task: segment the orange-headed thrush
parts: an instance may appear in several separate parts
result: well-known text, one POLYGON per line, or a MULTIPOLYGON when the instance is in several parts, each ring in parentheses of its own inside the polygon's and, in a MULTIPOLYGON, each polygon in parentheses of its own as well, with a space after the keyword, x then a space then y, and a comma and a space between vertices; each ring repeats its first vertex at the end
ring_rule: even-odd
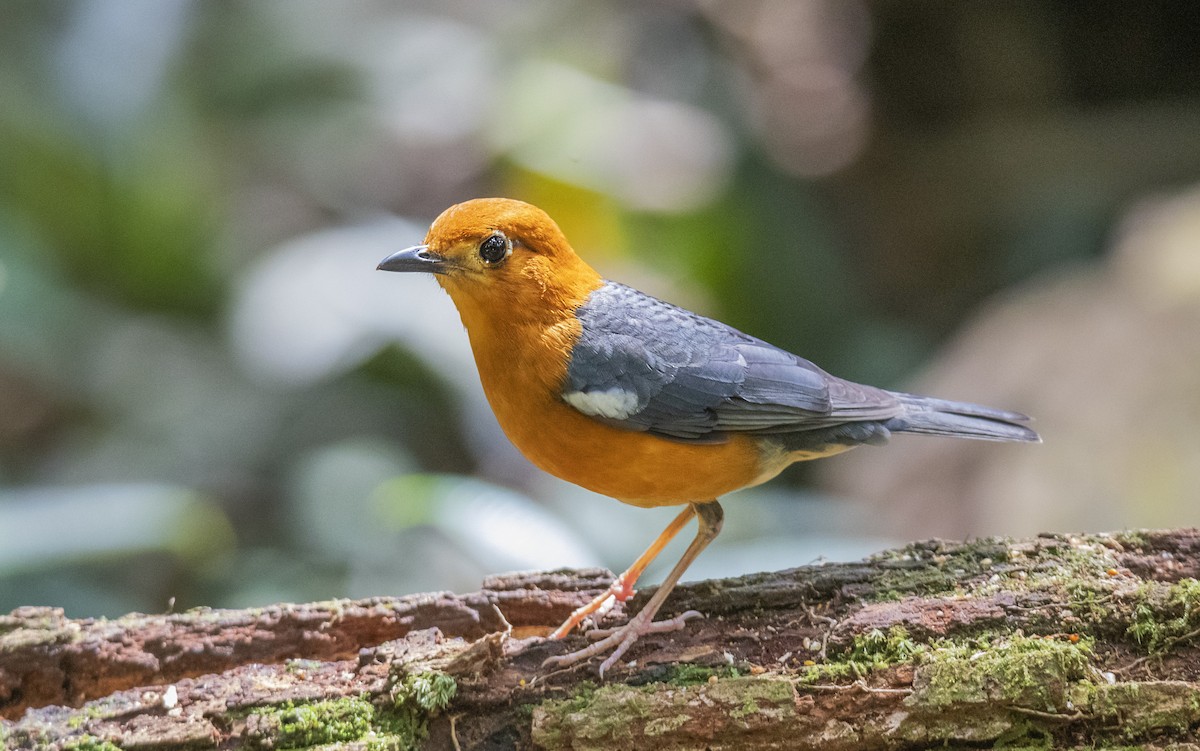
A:
POLYGON ((636 578, 693 515, 698 519, 697 536, 643 609, 621 628, 591 634, 602 637, 588 648, 548 661, 566 666, 613 649, 600 669, 602 675, 643 633, 680 629, 694 611, 658 623, 652 619, 691 561, 719 534, 723 517, 718 496, 767 481, 793 462, 829 456, 863 444, 884 444, 894 432, 1004 441, 1038 441, 1022 414, 861 385, 832 376, 809 361, 720 323, 602 277, 576 254, 555 222, 543 210, 516 200, 491 198, 467 201, 449 208, 434 221, 423 244, 394 253, 379 264, 381 270, 430 272, 451 297, 466 328, 486 396, 508 438, 538 467, 569 482, 636 506, 685 505, 678 517, 607 592, 574 613, 552 636, 563 637, 588 616, 632 595, 636 578))

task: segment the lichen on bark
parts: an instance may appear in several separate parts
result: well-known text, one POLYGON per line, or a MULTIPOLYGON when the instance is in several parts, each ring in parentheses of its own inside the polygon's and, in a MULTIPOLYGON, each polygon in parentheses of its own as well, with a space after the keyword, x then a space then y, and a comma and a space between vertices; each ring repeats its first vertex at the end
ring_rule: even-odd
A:
MULTIPOLYGON (((892 749, 996 745, 1068 748, 1168 747, 1195 742, 1200 713, 1200 531, 1179 531, 917 543, 856 563, 822 565, 679 586, 666 605, 667 610, 698 609, 709 615, 681 632, 648 636, 599 684, 590 665, 552 673, 540 667, 544 658, 581 644, 540 639, 561 618, 608 586, 605 572, 529 574, 491 579, 483 591, 463 596, 431 595, 123 618, 116 621, 73 621, 47 609, 23 609, 0 619, 0 734, 3 747, 84 751, 267 748, 516 748, 577 749, 643 746, 659 750, 705 748, 892 749)), ((626 606, 636 610, 650 593, 642 592, 626 606)))

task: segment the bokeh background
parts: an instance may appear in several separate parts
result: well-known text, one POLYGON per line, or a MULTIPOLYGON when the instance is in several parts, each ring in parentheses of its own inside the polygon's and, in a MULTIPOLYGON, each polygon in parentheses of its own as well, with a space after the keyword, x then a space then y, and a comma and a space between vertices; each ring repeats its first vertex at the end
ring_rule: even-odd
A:
POLYGON ((726 532, 688 574, 692 578, 856 557, 913 538, 1197 524, 1200 484, 1200 6, 1190 0, 1129 2, 906 0, 502 0, 341 0, 9 0, 0 5, 0 613, 20 605, 59 605, 75 616, 478 587, 485 572, 594 563, 621 570, 675 512, 630 509, 541 475, 508 446, 485 406, 457 314, 432 280, 374 272, 383 255, 417 242, 442 208, 470 197, 502 194, 541 204, 603 273, 744 328, 849 378, 1017 409, 1034 414, 1045 445, 1014 446, 909 438, 788 471, 780 480, 728 499, 726 532))

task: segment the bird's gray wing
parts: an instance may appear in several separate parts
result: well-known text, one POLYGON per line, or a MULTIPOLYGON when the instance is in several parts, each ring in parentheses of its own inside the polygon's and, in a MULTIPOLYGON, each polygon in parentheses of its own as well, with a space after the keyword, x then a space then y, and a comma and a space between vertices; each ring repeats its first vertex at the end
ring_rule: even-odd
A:
POLYGON ((814 430, 851 422, 888 419, 901 409, 891 393, 832 377, 808 361, 726 326, 614 282, 605 282, 577 312, 583 331, 573 350, 561 396, 568 404, 591 417, 629 430, 646 431, 683 441, 720 441, 730 432, 779 433, 814 430))

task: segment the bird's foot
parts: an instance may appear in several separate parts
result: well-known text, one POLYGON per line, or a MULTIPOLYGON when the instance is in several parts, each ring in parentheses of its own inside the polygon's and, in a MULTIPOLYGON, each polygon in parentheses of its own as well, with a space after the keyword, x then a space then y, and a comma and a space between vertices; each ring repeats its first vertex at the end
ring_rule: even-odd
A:
POLYGON ((630 579, 627 583, 627 572, 617 577, 606 591, 588 603, 575 610, 566 621, 551 633, 549 638, 560 639, 567 635, 591 615, 596 614, 603 616, 611 610, 617 602, 624 602, 637 593, 633 588, 634 581, 630 579))
POLYGON ((612 629, 596 629, 587 634, 588 638, 597 640, 587 647, 564 655, 551 657, 543 662, 543 667, 568 667, 612 649, 612 654, 607 657, 598 669, 600 677, 617 662, 640 637, 647 634, 677 631, 683 629, 687 621, 704 616, 699 612, 691 609, 669 620, 653 621, 653 613, 643 610, 623 626, 612 629))

